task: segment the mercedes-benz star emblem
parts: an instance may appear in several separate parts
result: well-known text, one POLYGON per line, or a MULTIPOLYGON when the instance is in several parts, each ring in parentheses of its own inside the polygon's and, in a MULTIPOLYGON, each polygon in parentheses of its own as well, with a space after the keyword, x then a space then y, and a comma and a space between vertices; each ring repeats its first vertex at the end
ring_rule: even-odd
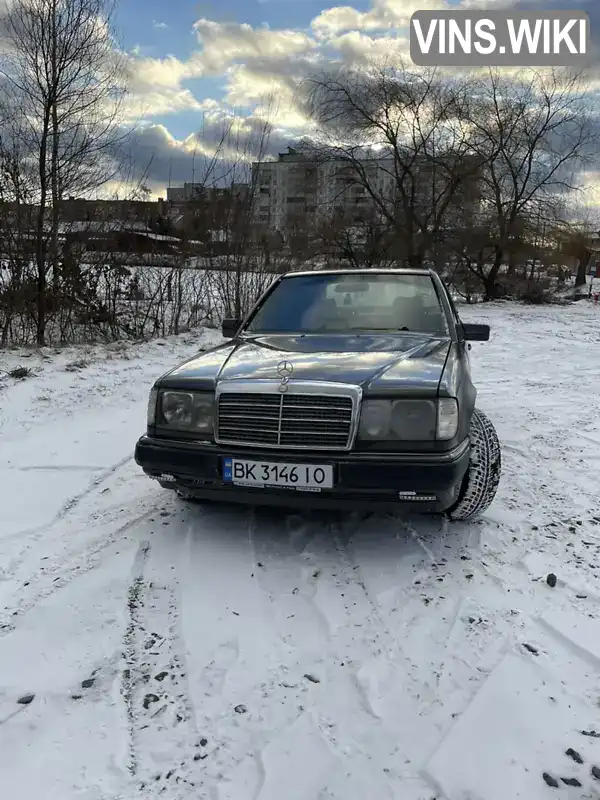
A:
POLYGON ((293 373, 294 369, 292 363, 288 361, 281 361, 277 367, 277 371, 279 375, 283 378, 289 378, 293 373))
POLYGON ((288 361, 283 361, 278 364, 277 369, 278 374, 281 378, 281 383, 278 388, 281 393, 285 393, 288 389, 289 379, 293 373, 294 369, 292 363, 288 361))

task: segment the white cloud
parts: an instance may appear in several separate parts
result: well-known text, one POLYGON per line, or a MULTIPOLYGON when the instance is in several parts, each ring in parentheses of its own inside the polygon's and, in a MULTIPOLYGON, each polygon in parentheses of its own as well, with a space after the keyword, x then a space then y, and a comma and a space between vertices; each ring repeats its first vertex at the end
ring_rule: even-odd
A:
POLYGON ((145 91, 141 93, 132 93, 126 99, 124 106, 124 116, 129 121, 159 117, 180 113, 186 111, 200 111, 204 110, 204 104, 198 101, 191 91, 186 89, 180 89, 176 91, 145 91))
POLYGON ((140 114, 149 117, 204 109, 186 85, 186 81, 204 76, 223 76, 225 81, 223 96, 215 99, 225 106, 246 107, 250 113, 254 106, 273 97, 277 98, 276 119, 278 123, 303 127, 307 124, 298 111, 296 99, 297 87, 306 76, 319 70, 332 59, 341 63, 354 64, 383 57, 402 58, 408 55, 407 27, 411 15, 416 9, 448 7, 447 0, 373 0, 369 11, 360 11, 350 5, 330 8, 318 14, 307 31, 288 29, 272 29, 266 26, 254 27, 248 24, 200 19, 193 25, 199 47, 186 61, 171 56, 160 58, 144 58, 139 52, 130 57, 132 96, 128 105, 133 116, 140 114))
POLYGON ((127 105, 130 116, 151 118, 188 111, 201 112, 207 110, 207 101, 199 102, 185 82, 204 76, 224 76, 223 95, 208 102, 227 108, 236 107, 251 113, 256 106, 267 103, 270 107, 269 118, 276 124, 288 129, 306 130, 308 123, 299 109, 297 89, 305 77, 322 69, 333 60, 350 65, 381 58, 406 58, 408 54, 407 26, 411 13, 419 8, 447 8, 446 0, 373 0, 370 11, 360 11, 350 6, 339 6, 325 10, 316 16, 308 31, 254 27, 248 24, 200 19, 193 25, 199 48, 185 61, 172 56, 161 58, 147 58, 138 53, 129 57, 132 94, 127 105))
POLYGON ((339 6, 324 10, 312 21, 311 26, 317 35, 321 38, 326 38, 337 35, 345 31, 368 31, 387 30, 394 28, 407 27, 413 12, 421 10, 440 10, 452 8, 457 8, 456 4, 452 5, 445 0, 374 0, 372 10, 361 12, 350 6, 339 6))
MULTIPOLYGON (((132 90, 127 106, 131 118, 144 117, 148 120, 182 112, 198 112, 197 130, 204 125, 201 136, 194 134, 179 140, 173 138, 165 126, 148 124, 135 140, 143 153, 154 152, 151 180, 159 187, 166 178, 168 163, 174 183, 191 177, 190 157, 193 150, 209 158, 213 156, 217 132, 234 116, 239 141, 247 142, 257 135, 266 118, 275 126, 272 142, 275 149, 280 149, 296 135, 307 132, 311 124, 302 114, 297 90, 303 79, 333 63, 351 65, 382 59, 409 63, 408 27, 411 14, 418 10, 501 8, 530 0, 406 0, 372 0, 369 10, 359 10, 350 4, 326 8, 316 15, 306 30, 272 29, 265 25, 254 27, 247 24, 200 19, 193 25, 198 47, 187 60, 169 56, 148 59, 139 52, 127 56, 132 90), (222 92, 210 99, 198 100, 189 81, 204 77, 221 77, 223 84, 222 92), (233 115, 233 108, 248 121, 243 122, 233 115)), ((599 183, 594 176, 589 191, 600 198, 599 183)), ((164 24, 155 21, 154 26, 163 28, 164 24)))
POLYGON ((582 182, 580 196, 580 201, 583 206, 600 208, 600 172, 596 171, 590 171, 582 174, 582 182))
POLYGON ((242 117, 220 109, 204 113, 203 123, 197 132, 181 139, 175 138, 164 124, 143 125, 131 136, 130 147, 135 159, 134 171, 137 176, 142 175, 154 194, 163 196, 169 181, 174 185, 180 185, 194 177, 197 181, 211 183, 226 174, 229 181, 234 180, 242 181, 248 179, 250 165, 260 152, 275 153, 284 149, 289 140, 289 132, 278 128, 273 129, 265 138, 265 121, 258 116, 242 117))
POLYGON ((127 57, 127 64, 131 94, 127 103, 128 114, 131 118, 144 117, 148 118, 188 111, 203 111, 212 105, 221 104, 225 107, 243 106, 250 109, 274 96, 278 98, 278 114, 296 123, 301 122, 295 109, 294 96, 297 84, 306 74, 316 68, 319 43, 305 32, 290 30, 271 30, 265 27, 255 28, 247 24, 221 23, 201 18, 194 26, 200 48, 186 61, 170 56, 159 58, 146 58, 136 51, 127 57), (199 102, 185 84, 189 79, 220 75, 225 76, 226 86, 222 99, 199 102))
POLYGON ((204 69, 192 59, 184 62, 171 55, 163 58, 144 58, 136 57, 128 59, 128 68, 132 89, 136 91, 143 91, 147 89, 179 89, 183 80, 201 75, 204 69))
POLYGON ((202 49, 197 58, 198 63, 202 64, 208 74, 217 74, 223 72, 230 64, 243 60, 262 60, 285 57, 293 57, 304 53, 308 53, 317 47, 317 42, 302 31, 288 30, 272 30, 266 27, 254 28, 248 24, 232 23, 221 23, 205 19, 196 21, 194 28, 202 49))
POLYGON ((382 27, 382 22, 379 15, 375 11, 361 12, 351 6, 341 6, 324 10, 312 21, 311 26, 318 36, 325 38, 336 35, 344 31, 357 30, 375 30, 382 27))
POLYGON ((331 38, 328 43, 337 50, 346 62, 353 64, 381 59, 406 59, 409 55, 409 42, 407 36, 392 36, 388 35, 376 36, 369 36, 358 31, 350 31, 331 38))
POLYGON ((184 81, 202 74, 202 67, 192 60, 184 62, 173 56, 158 58, 141 57, 130 53, 126 58, 126 67, 128 75, 129 94, 126 101, 126 111, 129 118, 150 117, 171 114, 192 110, 202 110, 203 106, 195 97, 193 93, 183 85, 184 81))
POLYGON ((167 29, 168 25, 165 22, 153 20, 153 27, 156 29, 167 29))

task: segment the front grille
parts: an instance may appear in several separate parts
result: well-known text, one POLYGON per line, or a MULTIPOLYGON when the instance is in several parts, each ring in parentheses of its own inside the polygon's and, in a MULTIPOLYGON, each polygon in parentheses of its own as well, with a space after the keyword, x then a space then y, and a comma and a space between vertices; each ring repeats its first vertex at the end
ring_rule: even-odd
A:
POLYGON ((354 410, 352 397, 335 395, 226 392, 218 397, 218 442, 239 445, 261 445, 271 447, 309 449, 313 448, 340 450, 346 449, 351 445, 352 425, 354 410))

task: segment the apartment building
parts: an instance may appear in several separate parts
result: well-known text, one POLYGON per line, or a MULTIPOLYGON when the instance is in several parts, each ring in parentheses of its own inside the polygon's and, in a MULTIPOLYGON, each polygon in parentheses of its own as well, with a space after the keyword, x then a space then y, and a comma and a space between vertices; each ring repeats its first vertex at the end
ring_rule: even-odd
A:
MULTIPOLYGON (((285 232, 297 223, 308 228, 335 213, 341 214, 352 224, 379 216, 382 202, 388 210, 397 205, 397 181, 393 159, 388 157, 367 159, 360 162, 361 178, 358 178, 355 166, 341 160, 318 163, 290 147, 287 153, 280 153, 276 161, 252 164, 252 184, 255 188, 254 219, 256 224, 275 231, 285 232), (372 188, 372 193, 367 190, 366 185, 372 188)), ((429 213, 444 182, 443 171, 439 166, 424 162, 421 166, 411 166, 410 179, 416 181, 412 203, 415 210, 421 204, 424 218, 429 213)), ((464 160, 469 177, 456 193, 452 209, 448 209, 448 220, 460 217, 464 221, 467 211, 475 214, 478 207, 477 177, 464 160)))
POLYGON ((167 202, 178 203, 189 202, 198 199, 203 193, 206 187, 202 183, 186 182, 180 187, 167 187, 167 202))
POLYGON ((220 198, 223 194, 228 193, 236 197, 245 196, 249 190, 249 185, 246 183, 239 182, 227 187, 207 187, 204 183, 185 182, 182 187, 167 187, 167 202, 176 204, 202 200, 212 201, 220 198))
MULTIPOLYGON (((251 184, 235 184, 230 187, 208 187, 195 183, 167 189, 167 206, 182 213, 190 203, 202 202, 207 208, 216 209, 226 200, 251 201, 253 223, 258 231, 280 234, 285 238, 294 229, 313 230, 334 215, 340 215, 351 225, 381 217, 381 203, 389 211, 401 213, 394 159, 387 157, 366 159, 360 162, 361 177, 357 175, 356 165, 340 160, 320 162, 288 146, 287 152, 279 154, 276 160, 252 163, 251 184)), ((414 209, 423 211, 422 217, 426 219, 439 197, 440 185, 444 183, 443 170, 438 163, 432 164, 424 160, 422 164, 411 166, 409 180, 414 180, 412 203, 414 209)), ((453 208, 446 211, 447 222, 452 226, 455 218, 465 224, 465 212, 471 209, 474 214, 478 205, 477 178, 470 177, 459 189, 453 199, 453 208)))
MULTIPOLYGON (((276 161, 252 164, 252 184, 255 188, 254 219, 257 224, 273 230, 284 231, 299 222, 308 226, 336 211, 345 213, 349 219, 359 221, 375 209, 375 204, 366 189, 357 182, 355 172, 346 162, 338 161, 319 163, 289 147, 287 153, 280 153, 276 161)), ((389 164, 385 159, 364 161, 364 168, 370 175, 370 183, 381 193, 393 193, 393 178, 386 168, 389 164)))

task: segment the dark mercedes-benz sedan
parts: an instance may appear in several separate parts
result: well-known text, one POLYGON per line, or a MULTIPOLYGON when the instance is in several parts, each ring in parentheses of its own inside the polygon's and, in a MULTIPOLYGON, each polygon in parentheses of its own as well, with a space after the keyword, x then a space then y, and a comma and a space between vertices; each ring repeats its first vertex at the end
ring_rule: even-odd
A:
POLYGON ((469 342, 489 340, 489 326, 462 323, 450 295, 437 273, 427 270, 374 270, 295 272, 278 277, 243 320, 224 320, 223 332, 228 341, 187 360, 158 379, 150 393, 146 434, 136 443, 135 458, 146 474, 185 499, 293 507, 445 513, 453 519, 468 519, 486 511, 497 491, 501 466, 500 444, 492 423, 476 405, 476 391, 470 375, 469 342))

